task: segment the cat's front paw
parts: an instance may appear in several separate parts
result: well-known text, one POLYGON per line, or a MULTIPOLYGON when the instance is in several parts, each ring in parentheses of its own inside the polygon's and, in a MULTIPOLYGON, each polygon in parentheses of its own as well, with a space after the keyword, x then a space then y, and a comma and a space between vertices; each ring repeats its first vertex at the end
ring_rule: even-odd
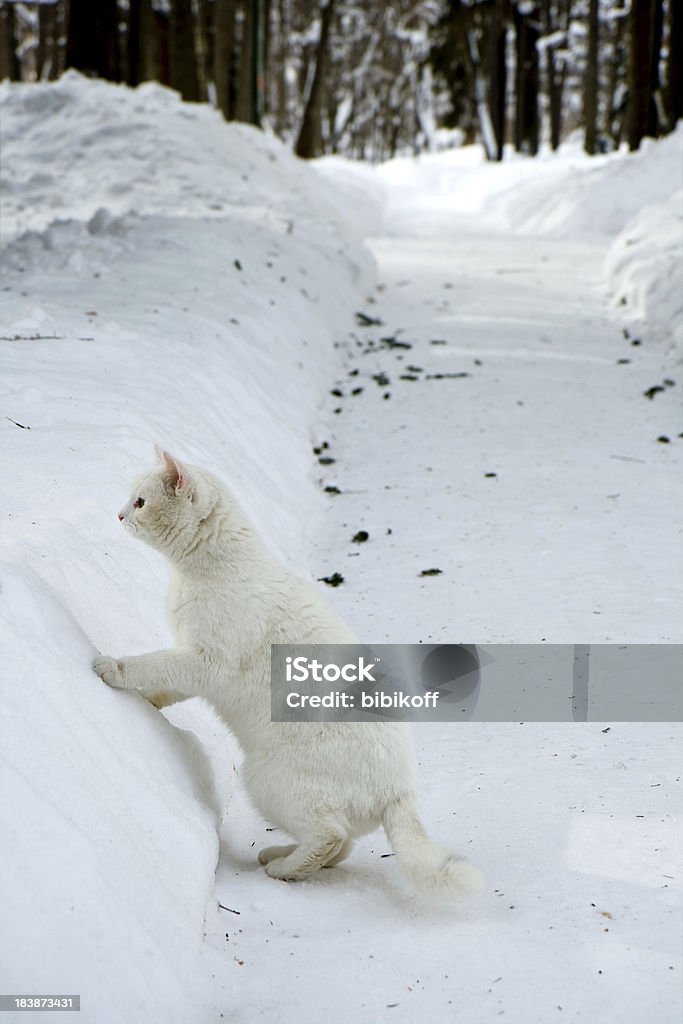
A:
POLYGON ((125 688, 125 683, 122 668, 120 662, 113 658, 106 656, 100 656, 95 658, 92 664, 93 671, 109 686, 116 688, 125 688))

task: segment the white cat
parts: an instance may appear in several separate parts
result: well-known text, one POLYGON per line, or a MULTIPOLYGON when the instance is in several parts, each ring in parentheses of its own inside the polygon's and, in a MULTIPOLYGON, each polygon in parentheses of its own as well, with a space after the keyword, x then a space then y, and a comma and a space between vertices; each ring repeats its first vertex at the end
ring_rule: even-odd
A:
POLYGON ((357 638, 315 587, 291 574, 270 556, 226 489, 209 472, 185 465, 157 448, 160 466, 139 479, 119 518, 129 531, 168 556, 173 572, 168 604, 177 646, 171 650, 123 658, 97 657, 92 667, 109 686, 137 690, 158 705, 198 694, 210 702, 235 734, 244 751, 243 777, 251 799, 264 816, 295 838, 295 844, 265 848, 257 858, 271 877, 290 881, 303 879, 319 868, 335 866, 350 854, 353 839, 383 825, 409 883, 417 893, 440 898, 456 897, 482 889, 481 872, 430 841, 419 818, 416 799, 415 762, 408 725, 400 723, 272 723, 270 691, 271 643, 357 643, 357 638))

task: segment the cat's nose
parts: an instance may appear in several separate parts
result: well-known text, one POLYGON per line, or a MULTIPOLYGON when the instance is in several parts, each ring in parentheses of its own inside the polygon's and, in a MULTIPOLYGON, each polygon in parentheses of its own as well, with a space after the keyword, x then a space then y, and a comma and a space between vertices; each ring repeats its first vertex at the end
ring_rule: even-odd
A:
POLYGON ((118 513, 118 517, 119 521, 123 521, 125 517, 124 516, 122 513, 118 513))

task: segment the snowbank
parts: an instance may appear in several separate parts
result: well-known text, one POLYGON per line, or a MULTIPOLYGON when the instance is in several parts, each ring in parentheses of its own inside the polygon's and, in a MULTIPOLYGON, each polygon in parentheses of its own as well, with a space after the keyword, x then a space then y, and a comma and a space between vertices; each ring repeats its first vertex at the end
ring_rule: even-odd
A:
POLYGON ((4 724, 0 763, 3 775, 0 821, 3 835, 3 901, 2 981, 7 993, 79 993, 85 1021, 186 1021, 187 997, 196 994, 204 913, 217 858, 217 810, 211 766, 192 733, 176 730, 137 697, 95 685, 87 668, 96 650, 50 588, 26 569, 0 574, 0 627, 3 650, 2 709, 4 724))
POLYGON ((131 211, 168 217, 195 217, 222 220, 235 213, 240 221, 301 234, 306 230, 334 245, 343 237, 365 230, 364 219, 349 208, 339 217, 337 192, 319 187, 317 176, 276 140, 244 124, 225 124, 221 115, 208 105, 183 103, 178 94, 151 81, 133 89, 83 77, 71 69, 57 82, 23 86, 5 82, 0 85, 0 119, 3 149, 3 240, 30 229, 41 230, 56 218, 88 221, 100 206, 117 215, 131 211))
POLYGON ((623 315, 629 318, 639 330, 647 332, 651 341, 667 343, 679 360, 683 356, 683 191, 680 187, 665 199, 645 206, 627 225, 611 245, 606 262, 606 274, 610 296, 623 315))
MULTIPOLYGON (((423 216, 427 230, 436 216, 441 224, 451 215, 462 231, 462 216, 471 217, 474 226, 527 235, 568 239, 612 239, 647 205, 669 199, 680 184, 680 157, 683 135, 683 127, 658 141, 646 140, 638 153, 619 152, 591 157, 586 156, 577 137, 568 140, 556 153, 546 150, 533 159, 507 150, 503 163, 488 162, 481 146, 469 146, 414 158, 400 157, 375 167, 374 178, 388 190, 385 230, 400 233, 405 223, 414 228, 417 213, 423 216)), ((361 179, 367 175, 366 168, 359 169, 361 179)))
POLYGON ((645 140, 640 150, 634 153, 616 152, 601 156, 589 157, 581 151, 579 139, 569 142, 555 154, 548 153, 537 163, 527 158, 513 160, 510 166, 524 169, 512 188, 502 191, 491 206, 491 214, 503 217, 510 228, 521 233, 571 239, 614 238, 647 205, 669 199, 680 183, 680 164, 683 130, 682 124, 677 131, 657 141, 645 140))
MULTIPOLYGON (((345 190, 332 188, 273 140, 246 126, 227 126, 207 107, 182 104, 177 96, 153 84, 133 90, 68 74, 57 83, 0 87, 3 163, 3 307, 1 316, 3 536, 0 552, 0 625, 3 654, 0 702, 6 725, 2 819, 5 830, 3 990, 82 993, 84 1023, 189 1021, 202 927, 217 857, 216 806, 211 770, 191 731, 207 736, 215 725, 190 705, 168 710, 168 718, 187 728, 179 733, 139 698, 106 690, 89 668, 95 649, 119 655, 153 649, 168 642, 163 607, 166 569, 157 554, 123 536, 116 518, 133 478, 150 464, 154 441, 218 472, 233 488, 276 553, 305 572, 305 540, 312 509, 320 508, 322 491, 311 473, 313 426, 321 396, 334 376, 337 337, 373 270, 357 243, 366 213, 343 209, 345 190)), ((221 788, 230 770, 230 747, 222 737, 221 788)))

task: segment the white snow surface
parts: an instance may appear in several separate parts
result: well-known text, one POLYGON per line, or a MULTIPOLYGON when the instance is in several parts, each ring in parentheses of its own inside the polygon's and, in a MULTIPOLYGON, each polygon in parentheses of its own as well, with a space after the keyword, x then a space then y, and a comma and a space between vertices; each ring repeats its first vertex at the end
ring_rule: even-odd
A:
POLYGON ((486 869, 487 894, 451 912, 422 912, 406 894, 383 834, 364 839, 344 866, 295 887, 272 881, 255 864, 255 850, 273 839, 239 787, 239 753, 227 732, 200 700, 158 712, 133 695, 108 690, 89 670, 93 653, 135 654, 170 642, 163 610, 166 570, 159 556, 121 535, 116 518, 131 479, 148 466, 154 441, 218 472, 231 486, 275 553, 304 574, 344 573, 345 583, 330 596, 368 641, 681 642, 681 413, 675 344, 680 344, 679 132, 634 154, 587 159, 571 144, 557 156, 487 165, 476 147, 369 168, 331 159, 304 166, 274 140, 150 84, 133 91, 68 74, 55 84, 0 86, 3 180, 0 375, 4 525, 0 545, 2 907, 0 986, 4 992, 82 994, 81 1024, 354 1020, 406 1024, 424 1018, 481 1022, 681 1020, 681 730, 679 724, 438 724, 415 728, 428 830, 486 869), (318 465, 310 449, 325 440, 335 464, 318 465), (383 320, 376 328, 354 324, 358 309, 383 320), (371 533, 363 547, 348 543, 360 527, 371 533), (408 342, 410 349, 387 348, 385 336, 408 342), (424 580, 418 572, 434 565, 443 574, 424 580))

